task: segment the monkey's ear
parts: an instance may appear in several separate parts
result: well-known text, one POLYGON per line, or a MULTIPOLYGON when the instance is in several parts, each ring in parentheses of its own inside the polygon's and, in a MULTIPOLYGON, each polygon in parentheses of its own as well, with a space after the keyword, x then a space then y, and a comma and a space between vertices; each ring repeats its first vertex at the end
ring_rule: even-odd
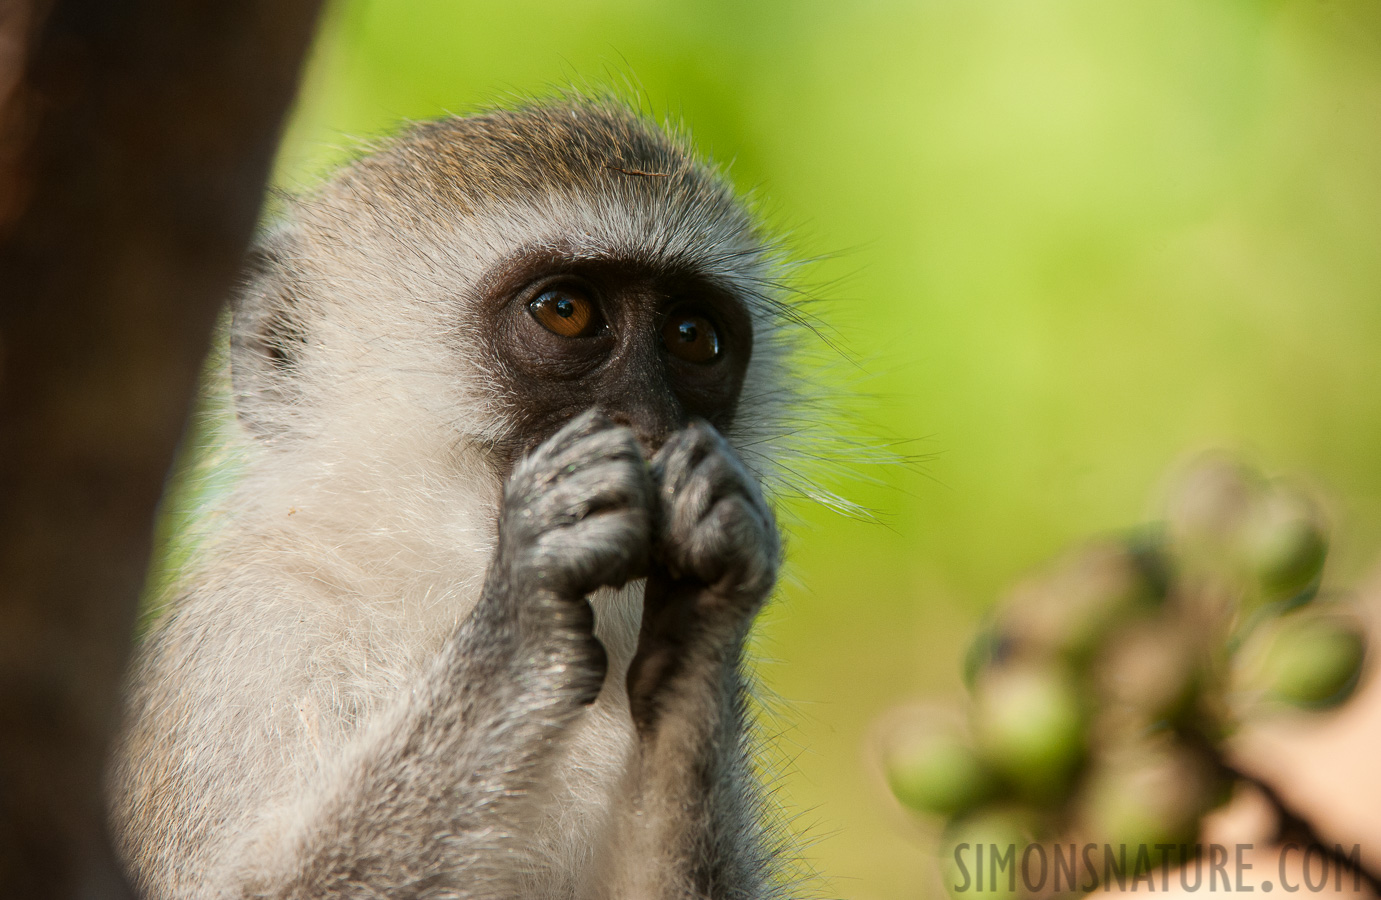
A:
POLYGON ((281 436, 289 432, 299 388, 297 375, 307 340, 291 270, 291 237, 283 232, 264 239, 249 252, 244 268, 241 289, 232 304, 230 335, 230 358, 231 380, 237 417, 251 433, 268 438, 281 436))

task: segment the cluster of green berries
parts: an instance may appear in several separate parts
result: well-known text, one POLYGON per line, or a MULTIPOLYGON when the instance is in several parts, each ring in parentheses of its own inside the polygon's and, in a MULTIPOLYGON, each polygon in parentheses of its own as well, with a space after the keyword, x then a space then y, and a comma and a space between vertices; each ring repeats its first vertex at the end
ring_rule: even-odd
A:
POLYGON ((946 820, 946 846, 1070 842, 1145 848, 1194 845, 1203 815, 1227 799, 1234 779, 1221 754, 1222 742, 1246 721, 1287 708, 1324 709, 1345 701, 1359 680, 1366 645, 1362 627, 1342 602, 1319 596, 1328 539, 1321 511, 1305 492, 1264 478, 1231 460, 1202 459, 1181 477, 1170 492, 1164 524, 1121 538, 1095 541, 1013 590, 975 641, 966 661, 967 717, 917 716, 888 732, 883 761, 890 788, 905 807, 946 820))

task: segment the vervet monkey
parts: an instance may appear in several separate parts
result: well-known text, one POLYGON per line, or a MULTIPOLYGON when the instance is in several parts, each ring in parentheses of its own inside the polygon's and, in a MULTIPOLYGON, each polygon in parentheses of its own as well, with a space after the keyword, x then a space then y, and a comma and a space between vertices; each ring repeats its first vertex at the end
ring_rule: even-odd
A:
POLYGON ((773 587, 781 554, 773 512, 742 455, 791 413, 784 367, 795 319, 780 290, 778 257, 722 177, 653 124, 611 103, 575 100, 419 125, 351 164, 291 206, 255 254, 231 323, 230 362, 244 471, 133 674, 125 726, 112 773, 112 817, 122 853, 146 897, 760 898, 786 889, 748 751, 742 655, 750 623, 773 587))

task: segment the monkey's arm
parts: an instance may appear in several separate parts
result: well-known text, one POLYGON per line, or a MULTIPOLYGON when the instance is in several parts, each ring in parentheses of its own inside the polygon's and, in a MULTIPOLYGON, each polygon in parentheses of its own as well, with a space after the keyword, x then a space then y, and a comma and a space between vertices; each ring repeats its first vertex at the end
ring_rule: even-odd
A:
POLYGON ((566 728, 598 694, 606 667, 603 648, 594 637, 587 594, 600 586, 622 584, 645 568, 648 551, 650 485, 641 453, 630 432, 595 414, 580 416, 521 463, 507 485, 501 513, 499 546, 480 601, 424 680, 399 707, 385 714, 325 782, 334 787, 307 816, 295 844, 285 847, 284 863, 243 893, 249 896, 293 898, 458 896, 507 898, 522 895, 522 877, 534 869, 527 844, 549 759, 559 750, 566 728))
POLYGON ((629 670, 627 687, 639 741, 632 786, 633 814, 625 821, 629 849, 616 870, 635 896, 665 898, 760 898, 772 895, 775 882, 772 851, 763 828, 761 802, 746 745, 746 698, 741 670, 744 642, 752 621, 775 582, 780 552, 776 524, 755 480, 711 426, 699 422, 673 437, 653 461, 652 472, 659 493, 653 573, 649 576, 639 646, 629 670))

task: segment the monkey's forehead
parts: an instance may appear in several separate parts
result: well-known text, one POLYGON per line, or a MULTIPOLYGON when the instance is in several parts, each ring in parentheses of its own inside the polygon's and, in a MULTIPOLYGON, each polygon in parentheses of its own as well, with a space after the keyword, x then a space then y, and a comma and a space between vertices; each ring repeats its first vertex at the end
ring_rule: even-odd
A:
POLYGON ((482 215, 495 208, 556 197, 585 197, 632 206, 655 205, 706 221, 719 218, 740 228, 751 228, 751 219, 720 172, 698 159, 684 139, 670 135, 654 123, 624 107, 604 101, 567 101, 465 117, 453 117, 417 125, 342 171, 325 192, 348 194, 377 206, 396 203, 410 210, 429 207, 482 215))
POLYGON ((520 257, 631 262, 652 271, 694 274, 742 297, 770 292, 781 261, 775 243, 765 237, 721 174, 695 157, 688 145, 622 106, 582 101, 434 121, 416 126, 342 171, 317 193, 303 199, 287 217, 309 257, 316 255, 385 281, 409 275, 450 294, 520 257))

